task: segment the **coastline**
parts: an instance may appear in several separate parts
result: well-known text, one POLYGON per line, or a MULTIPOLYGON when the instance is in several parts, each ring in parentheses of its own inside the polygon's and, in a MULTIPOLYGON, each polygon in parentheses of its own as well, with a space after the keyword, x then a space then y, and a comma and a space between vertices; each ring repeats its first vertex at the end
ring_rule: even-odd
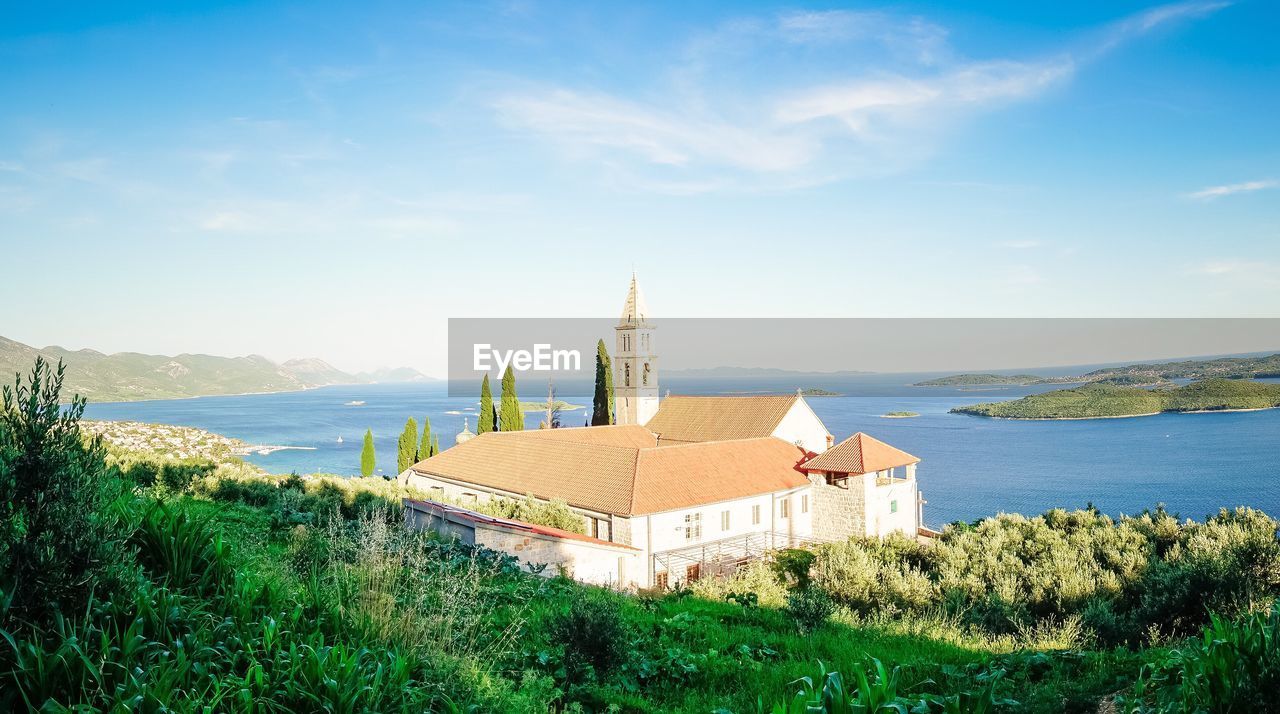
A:
POLYGON ((1110 419, 1121 419, 1147 417, 1163 414, 1211 414, 1241 412, 1256 412, 1280 409, 1280 405, 1270 407, 1248 408, 1185 410, 1169 410, 1138 414, 1077 417, 1018 417, 989 415, 960 411, 950 412, 956 414, 991 419, 1018 421, 1080 421, 1110 419))

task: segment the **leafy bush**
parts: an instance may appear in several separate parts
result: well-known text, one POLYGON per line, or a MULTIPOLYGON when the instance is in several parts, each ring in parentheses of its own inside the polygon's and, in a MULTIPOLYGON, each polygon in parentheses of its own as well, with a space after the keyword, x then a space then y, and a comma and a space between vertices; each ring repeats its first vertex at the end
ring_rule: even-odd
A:
POLYGON ((778 578, 773 564, 764 560, 757 560, 744 565, 728 576, 700 579, 691 585, 692 592, 699 597, 714 600, 730 600, 732 596, 741 597, 748 594, 753 596, 756 604, 767 607, 782 607, 786 603, 789 590, 778 578))
POLYGON ((811 587, 793 592, 787 599, 786 609, 802 632, 811 632, 827 622, 835 610, 835 604, 822 589, 811 587))
POLYGON ((566 677, 571 681, 578 681, 585 677, 600 677, 615 671, 627 661, 634 635, 622 614, 616 595, 600 589, 585 588, 574 593, 565 609, 552 618, 549 624, 550 641, 563 648, 566 677))
MULTIPOLYGON (((95 587, 113 591, 128 579, 128 550, 123 546, 127 527, 120 503, 128 495, 126 486, 106 464, 101 440, 83 438, 78 423, 86 402, 77 396, 65 410, 60 404, 65 367, 60 363, 55 370, 39 357, 25 384, 17 376, 12 387, 4 386, 0 403, 0 590, 9 604, 9 616, 44 623, 58 611, 73 612, 81 610, 95 587)), ((0 607, 0 626, 4 625, 6 614, 0 607)))
POLYGON ((1142 677, 1127 700, 1122 701, 1123 710, 1129 712, 1264 712, 1277 710, 1276 696, 1280 689, 1280 605, 1266 613, 1256 613, 1235 621, 1214 615, 1199 639, 1171 652, 1168 657, 1145 668, 1142 677))
POLYGON ((836 601, 857 612, 864 613, 882 610, 897 612, 920 610, 935 602, 938 597, 937 587, 919 565, 929 562, 930 556, 920 545, 896 534, 885 541, 853 539, 845 542, 821 545, 818 549, 813 565, 813 580, 815 585, 827 591, 836 601))

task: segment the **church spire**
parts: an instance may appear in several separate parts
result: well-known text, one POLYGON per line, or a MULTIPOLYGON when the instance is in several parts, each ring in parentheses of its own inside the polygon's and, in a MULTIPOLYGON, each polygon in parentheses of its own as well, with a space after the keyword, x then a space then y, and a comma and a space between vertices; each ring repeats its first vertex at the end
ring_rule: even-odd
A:
POLYGON ((639 288, 636 275, 633 270, 629 289, 619 322, 619 326, 644 325, 648 323, 649 313, 647 305, 639 288))

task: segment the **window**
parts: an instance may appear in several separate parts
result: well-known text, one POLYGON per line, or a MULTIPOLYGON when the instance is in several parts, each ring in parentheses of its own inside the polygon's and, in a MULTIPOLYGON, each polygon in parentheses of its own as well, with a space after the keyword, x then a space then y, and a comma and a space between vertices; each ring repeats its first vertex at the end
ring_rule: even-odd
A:
POLYGON ((478 497, 476 493, 465 492, 460 495, 463 501, 470 504, 474 504, 478 502, 478 497))
POLYGON ((752 525, 759 525, 761 521, 761 506, 757 504, 752 506, 752 525))
POLYGON ((784 519, 789 518, 790 512, 789 499, 785 499, 779 502, 779 511, 780 517, 784 519))
POLYGON ((686 577, 685 579, 686 583, 692 583, 697 581, 700 576, 700 564, 693 564, 686 567, 686 577))
POLYGON ((692 541, 700 539, 702 535, 701 513, 695 513, 693 514, 686 514, 684 520, 685 540, 692 541))
POLYGON ((441 486, 432 486, 430 489, 430 495, 435 498, 442 498, 444 495, 444 488, 441 486))
POLYGON ((805 493, 801 498, 801 513, 808 513, 809 509, 809 496, 805 493))
POLYGON ((664 571, 655 574, 654 586, 659 589, 666 590, 669 586, 669 582, 668 573, 664 571))
POLYGON ((630 363, 624 363, 624 386, 628 387, 631 386, 631 376, 630 363))
POLYGON ((646 361, 643 366, 642 379, 642 385, 647 386, 649 382, 650 368, 650 364, 646 361))
POLYGON ((898 510, 898 500, 891 500, 890 505, 890 512, 895 514, 898 510))
POLYGON ((730 528, 730 511, 724 510, 721 514, 721 531, 728 531, 730 528))

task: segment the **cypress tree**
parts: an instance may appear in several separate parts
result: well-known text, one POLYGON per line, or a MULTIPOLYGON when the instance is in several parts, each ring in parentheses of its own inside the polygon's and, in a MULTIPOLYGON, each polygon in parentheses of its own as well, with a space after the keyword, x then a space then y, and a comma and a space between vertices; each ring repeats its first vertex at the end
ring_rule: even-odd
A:
POLYGON ((485 374, 482 381, 478 421, 476 435, 497 430, 496 415, 488 374, 485 374))
POLYGON ((416 420, 410 416, 405 425, 404 430, 398 441, 397 464, 397 473, 402 473, 411 466, 420 458, 419 451, 416 420))
POLYGON ((440 452, 439 443, 436 435, 433 434, 430 448, 432 455, 438 454, 440 452))
POLYGON ((509 364, 502 377, 500 402, 499 421, 501 431, 520 431, 524 429, 524 418, 520 406, 516 387, 514 374, 509 364))
POLYGON ((361 455, 361 473, 367 477, 373 475, 376 465, 376 456, 373 438, 371 430, 367 430, 364 439, 361 455))
POLYGON ((591 425, 608 425, 614 423, 614 392, 612 380, 611 360, 606 348, 604 340, 600 339, 597 346, 596 376, 591 425))
POLYGON ((424 417, 423 423, 424 425, 422 434, 418 449, 418 459, 421 460, 429 457, 435 455, 436 451, 432 450, 431 446, 432 442, 432 432, 429 417, 424 417))

